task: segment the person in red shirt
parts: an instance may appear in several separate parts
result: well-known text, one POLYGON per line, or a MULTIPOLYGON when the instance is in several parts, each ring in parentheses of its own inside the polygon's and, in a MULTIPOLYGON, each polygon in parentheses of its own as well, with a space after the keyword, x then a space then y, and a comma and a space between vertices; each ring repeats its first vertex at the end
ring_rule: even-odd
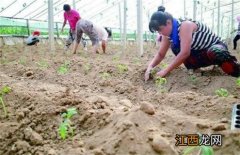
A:
POLYGON ((65 48, 68 49, 69 47, 73 42, 75 38, 75 34, 76 24, 81 17, 80 17, 79 13, 75 10, 71 9, 70 5, 68 4, 64 4, 63 9, 65 11, 64 14, 64 22, 62 28, 61 32, 62 31, 63 33, 63 30, 67 22, 67 20, 70 26, 69 34, 68 38, 66 42, 65 48))

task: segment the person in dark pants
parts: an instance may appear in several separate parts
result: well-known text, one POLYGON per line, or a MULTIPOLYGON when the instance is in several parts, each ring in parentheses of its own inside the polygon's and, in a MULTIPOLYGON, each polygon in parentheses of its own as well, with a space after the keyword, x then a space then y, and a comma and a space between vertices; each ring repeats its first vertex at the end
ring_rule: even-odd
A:
POLYGON ((172 15, 166 12, 156 11, 151 17, 149 24, 149 28, 151 32, 156 31, 162 35, 162 42, 160 48, 158 52, 148 66, 145 75, 145 80, 146 82, 149 78, 151 70, 163 60, 170 46, 175 56, 174 60, 164 69, 161 70, 156 74, 160 77, 164 77, 167 75, 173 70, 182 64, 184 64, 187 69, 196 69, 212 65, 217 65, 221 67, 223 71, 229 75, 236 77, 240 76, 240 66, 238 63, 236 58, 229 53, 226 44, 222 42, 221 38, 214 34, 210 29, 210 28, 200 22, 184 20, 178 20, 172 17, 172 15))
POLYGON ((234 45, 233 49, 236 50, 237 46, 237 42, 240 38, 240 16, 237 17, 238 25, 237 34, 233 40, 233 45, 234 45))

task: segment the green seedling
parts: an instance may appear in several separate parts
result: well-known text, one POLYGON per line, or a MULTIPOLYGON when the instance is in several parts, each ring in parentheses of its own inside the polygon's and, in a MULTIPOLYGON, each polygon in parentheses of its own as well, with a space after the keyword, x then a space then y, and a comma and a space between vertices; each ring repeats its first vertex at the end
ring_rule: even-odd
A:
POLYGON ((239 88, 240 86, 240 79, 239 77, 236 81, 236 84, 239 88))
POLYGON ((157 72, 156 68, 152 68, 154 69, 151 69, 150 73, 153 78, 157 73, 157 72))
POLYGON ((41 68, 48 68, 49 66, 49 64, 45 61, 39 61, 41 62, 36 62, 37 65, 41 68))
POLYGON ((156 77, 155 84, 158 86, 162 86, 166 84, 167 82, 166 78, 164 78, 158 77, 157 79, 156 77))
POLYGON ((228 97, 229 96, 229 92, 225 89, 223 88, 219 88, 221 89, 217 89, 215 92, 217 96, 218 95, 220 97, 228 97))
POLYGON ((57 71, 59 74, 63 74, 67 73, 69 69, 69 65, 70 63, 65 61, 65 63, 59 67, 57 71))
POLYGON ((128 66, 124 64, 118 64, 117 66, 118 72, 122 74, 123 73, 127 72, 128 70, 128 66))
POLYGON ((161 93, 166 92, 166 90, 164 86, 167 82, 166 78, 157 77, 155 80, 155 83, 156 85, 159 89, 161 93))
POLYGON ((196 84, 197 80, 197 77, 195 75, 191 75, 190 74, 189 79, 193 84, 196 84))
POLYGON ((101 78, 105 79, 105 80, 111 77, 111 74, 107 73, 108 72, 104 72, 100 74, 101 78))
POLYGON ((118 56, 113 56, 112 60, 115 62, 120 60, 120 57, 118 56))
POLYGON ((133 63, 139 65, 140 63, 140 59, 138 58, 133 58, 133 63))
POLYGON ((90 64, 85 64, 83 67, 85 76, 87 74, 88 74, 91 69, 92 68, 90 64))
POLYGON ((26 63, 26 58, 25 57, 21 57, 19 60, 19 64, 25 65, 26 63))
POLYGON ((166 63, 162 63, 161 66, 161 68, 165 69, 165 67, 166 69, 168 65, 166 63))
POLYGON ((3 100, 3 96, 6 94, 10 93, 11 92, 11 88, 7 86, 5 86, 1 89, 0 94, 0 102, 3 108, 5 118, 7 116, 7 112, 5 104, 3 100))
POLYGON ((64 140, 68 137, 68 136, 70 133, 72 137, 74 133, 72 126, 72 123, 70 119, 74 116, 73 115, 77 114, 76 108, 71 108, 67 109, 67 112, 63 113, 61 116, 63 120, 58 129, 59 136, 64 140))
POLYGON ((189 147, 185 149, 183 155, 214 155, 214 151, 213 151, 212 147, 208 146, 192 146, 194 147, 189 147))
MULTIPOLYGON (((201 145, 199 146, 192 146, 188 147, 184 150, 183 155, 214 155, 214 152, 212 147, 210 146, 201 145)), ((199 139, 199 144, 201 144, 202 138, 201 134, 199 132, 198 134, 200 138, 199 139)))

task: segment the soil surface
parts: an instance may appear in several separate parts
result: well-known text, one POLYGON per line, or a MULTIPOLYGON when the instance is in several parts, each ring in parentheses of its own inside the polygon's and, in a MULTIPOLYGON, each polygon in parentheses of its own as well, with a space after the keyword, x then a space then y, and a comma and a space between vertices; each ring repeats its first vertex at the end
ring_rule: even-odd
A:
MULTIPOLYGON (((125 51, 121 45, 109 45, 106 54, 92 54, 90 48, 87 52, 80 48, 78 54, 73 55, 69 50, 64 53, 62 45, 57 45, 55 52, 49 51, 44 43, 38 46, 26 47, 21 45, 13 46, 5 46, 1 48, 0 81, 0 87, 9 86, 12 91, 4 95, 3 99, 6 106, 8 116, 4 118, 4 113, 0 105, 0 155, 7 155, 111 155, 154 155, 158 154, 167 155, 181 155, 186 146, 176 146, 176 134, 182 135, 191 134, 222 134, 222 146, 212 146, 216 155, 240 155, 240 130, 230 130, 232 109, 233 105, 240 102, 240 88, 236 84, 236 78, 226 75, 217 67, 209 67, 197 72, 191 73, 182 66, 176 69, 166 77, 167 83, 160 87, 156 85, 153 78, 149 82, 144 82, 144 72, 148 63, 153 57, 156 50, 152 45, 145 45, 143 57, 138 57, 135 45, 129 45, 125 51), (69 108, 76 108, 78 113, 71 118, 71 124, 73 131, 73 135, 69 134, 63 141, 57 132, 62 121, 61 115, 69 108), (220 97, 215 94, 216 90, 221 88, 228 89, 229 97, 220 97)), ((166 59, 158 68, 166 67, 174 56, 169 51, 166 59)))

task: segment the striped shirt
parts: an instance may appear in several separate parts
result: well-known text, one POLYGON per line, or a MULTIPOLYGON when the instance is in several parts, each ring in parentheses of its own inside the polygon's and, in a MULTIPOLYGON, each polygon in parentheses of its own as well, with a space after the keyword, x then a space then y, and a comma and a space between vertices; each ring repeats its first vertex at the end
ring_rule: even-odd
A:
MULTIPOLYGON (((210 30, 210 28, 203 24, 199 22, 193 22, 196 23, 198 28, 197 29, 195 32, 194 31, 192 37, 191 50, 199 50, 206 49, 210 47, 220 41, 221 41, 221 38, 219 37, 210 30)), ((179 22, 178 32, 178 36, 179 35, 181 24, 181 21, 177 21, 179 22)))

